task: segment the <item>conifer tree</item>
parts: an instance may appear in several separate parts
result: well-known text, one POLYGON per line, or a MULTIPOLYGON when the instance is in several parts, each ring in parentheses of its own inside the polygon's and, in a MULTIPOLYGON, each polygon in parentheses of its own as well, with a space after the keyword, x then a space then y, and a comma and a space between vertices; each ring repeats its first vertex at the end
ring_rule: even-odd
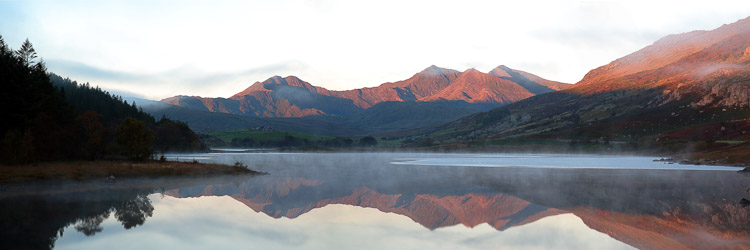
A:
POLYGON ((3 55, 9 52, 10 50, 6 43, 5 42, 1 34, 0 36, 0 54, 4 54, 3 55))
POLYGON ((29 66, 33 64, 33 60, 37 58, 37 54, 31 43, 27 38, 22 45, 20 49, 16 51, 17 55, 26 66, 29 66))

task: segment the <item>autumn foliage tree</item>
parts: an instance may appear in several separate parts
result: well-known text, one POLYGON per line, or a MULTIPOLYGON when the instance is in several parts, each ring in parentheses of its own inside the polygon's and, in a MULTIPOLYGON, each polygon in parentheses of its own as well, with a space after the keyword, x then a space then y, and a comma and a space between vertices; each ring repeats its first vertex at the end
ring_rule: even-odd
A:
POLYGON ((146 126, 144 122, 128 117, 121 124, 117 129, 116 134, 117 142, 123 151, 123 153, 129 160, 138 160, 140 161, 149 159, 153 153, 151 146, 154 136, 152 132, 146 126))

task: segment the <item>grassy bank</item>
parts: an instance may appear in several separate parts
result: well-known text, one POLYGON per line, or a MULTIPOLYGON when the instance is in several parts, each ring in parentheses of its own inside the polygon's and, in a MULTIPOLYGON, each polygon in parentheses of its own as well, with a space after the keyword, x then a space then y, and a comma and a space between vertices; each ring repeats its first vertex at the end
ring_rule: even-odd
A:
POLYGON ((685 159, 698 162, 702 164, 720 164, 750 167, 750 143, 745 142, 740 144, 733 144, 729 146, 720 148, 718 149, 706 150, 699 152, 697 152, 687 155, 681 157, 685 159))
POLYGON ((47 180, 73 180, 78 181, 98 179, 102 179, 112 176, 116 178, 155 177, 181 177, 221 175, 255 175, 263 173, 240 166, 231 166, 216 164, 181 162, 168 161, 164 162, 155 161, 145 162, 95 161, 71 161, 69 162, 47 162, 23 165, 0 165, 0 183, 14 183, 47 180))

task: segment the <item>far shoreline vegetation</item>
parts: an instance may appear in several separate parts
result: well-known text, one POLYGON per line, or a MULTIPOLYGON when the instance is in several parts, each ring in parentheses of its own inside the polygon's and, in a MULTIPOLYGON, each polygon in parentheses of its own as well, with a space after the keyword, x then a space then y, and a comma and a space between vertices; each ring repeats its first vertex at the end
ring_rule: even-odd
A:
POLYGON ((0 165, 0 183, 4 184, 43 181, 87 181, 94 180, 114 182, 122 178, 152 178, 175 177, 206 177, 218 175, 259 175, 264 173, 251 170, 240 163, 230 166, 219 164, 213 164, 193 162, 167 161, 143 161, 139 162, 129 161, 91 161, 78 160, 74 161, 46 162, 18 165, 0 165))
POLYGON ((161 117, 158 121, 138 107, 135 102, 130 103, 97 87, 91 87, 88 83, 82 84, 47 72, 44 61, 39 59, 31 43, 27 39, 18 50, 11 50, 0 35, 0 82, 4 91, 0 94, 0 106, 3 110, 3 121, 0 125, 0 183, 49 179, 83 180, 111 176, 132 176, 136 177, 161 176, 189 176, 219 174, 258 174, 240 163, 233 166, 208 164, 158 161, 154 159, 157 152, 207 152, 208 148, 185 123, 161 117))
POLYGON ((249 152, 411 152, 442 153, 533 153, 562 154, 595 154, 643 156, 669 159, 670 162, 693 165, 718 165, 744 167, 750 166, 750 155, 745 154, 750 148, 744 143, 716 140, 683 141, 673 140, 669 143, 654 141, 611 141, 606 138, 596 140, 580 138, 569 139, 559 138, 555 139, 545 138, 507 138, 441 143, 427 136, 390 136, 386 135, 357 137, 323 136, 305 133, 278 130, 268 127, 257 127, 255 128, 224 130, 201 134, 201 139, 211 147, 213 152, 232 152, 223 149, 245 149, 249 152))

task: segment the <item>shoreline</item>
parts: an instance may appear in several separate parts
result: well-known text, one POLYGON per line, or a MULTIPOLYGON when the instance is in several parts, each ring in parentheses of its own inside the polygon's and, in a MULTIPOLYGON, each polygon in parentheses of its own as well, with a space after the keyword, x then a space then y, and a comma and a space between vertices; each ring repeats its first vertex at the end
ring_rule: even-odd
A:
POLYGON ((574 150, 547 151, 516 147, 504 147, 500 146, 492 147, 446 147, 442 144, 437 146, 427 147, 399 148, 366 148, 324 149, 318 148, 314 149, 298 148, 269 148, 235 149, 223 148, 210 150, 211 153, 361 153, 365 152, 382 153, 467 153, 530 154, 581 154, 653 157, 655 161, 671 162, 675 164, 692 165, 725 166, 741 168, 750 167, 750 163, 745 159, 741 159, 726 157, 721 153, 713 152, 672 153, 652 154, 641 152, 615 151, 608 151, 604 150, 598 151, 574 150))
POLYGON ((176 177, 204 177, 222 175, 261 175, 265 173, 252 170, 243 166, 234 166, 218 164, 171 161, 150 161, 140 162, 118 161, 60 161, 58 162, 45 162, 17 165, 0 165, 0 184, 11 184, 44 181, 73 181, 104 180, 113 182, 120 178, 153 178, 176 177))

